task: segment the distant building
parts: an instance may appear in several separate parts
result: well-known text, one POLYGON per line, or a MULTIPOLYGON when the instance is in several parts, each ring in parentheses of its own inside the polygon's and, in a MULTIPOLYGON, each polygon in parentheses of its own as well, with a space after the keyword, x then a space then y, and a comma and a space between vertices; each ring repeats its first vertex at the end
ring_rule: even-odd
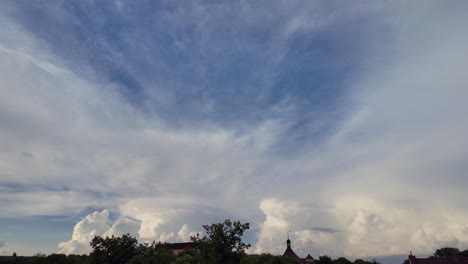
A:
POLYGON ((468 264, 468 257, 460 254, 456 254, 450 257, 444 258, 417 258, 413 255, 412 254, 408 256, 410 264, 468 264))
POLYGON ((310 254, 309 253, 305 259, 304 258, 304 263, 314 263, 314 261, 313 256, 312 258, 310 254))
POLYGON ((314 263, 314 259, 308 254, 306 258, 302 259, 295 253, 291 247, 291 242, 289 238, 289 236, 286 242, 287 246, 287 247, 284 253, 283 252, 283 256, 293 260, 298 263, 302 264, 303 263, 307 263, 307 264, 311 263, 312 264, 314 263))
POLYGON ((165 247, 173 252, 174 256, 175 255, 181 254, 184 249, 191 249, 195 247, 195 244, 192 242, 183 242, 181 243, 169 243, 165 244, 165 247))

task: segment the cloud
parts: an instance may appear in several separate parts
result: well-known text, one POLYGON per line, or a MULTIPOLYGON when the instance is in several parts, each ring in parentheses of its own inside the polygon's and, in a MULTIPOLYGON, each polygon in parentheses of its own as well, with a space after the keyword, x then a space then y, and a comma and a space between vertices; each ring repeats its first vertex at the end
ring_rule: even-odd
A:
POLYGON ((230 218, 250 222, 257 232, 252 252, 282 253, 289 229, 295 250, 303 257, 307 254, 356 257, 406 253, 410 249, 422 255, 444 245, 467 247, 465 188, 468 127, 466 121, 468 38, 465 33, 466 8, 451 8, 444 3, 428 1, 425 5, 404 3, 361 5, 280 4, 261 8, 254 3, 173 5, 154 15, 148 6, 148 25, 140 25, 126 2, 115 7, 97 6, 89 11, 100 10, 111 17, 117 12, 125 27, 116 26, 108 36, 102 28, 86 25, 100 22, 84 18, 61 6, 46 11, 48 19, 62 21, 64 16, 82 26, 77 33, 63 22, 63 35, 54 27, 35 25, 33 17, 11 15, 22 9, 3 3, 0 33, 0 184, 0 202, 10 206, 0 206, 0 218, 63 214, 74 217, 85 208, 108 208, 88 215, 76 224, 71 239, 59 244, 60 252, 88 252, 92 236, 130 233, 142 240, 183 241, 206 224, 230 218), (77 38, 81 35, 88 36, 95 44, 77 38), (110 212, 119 215, 115 221, 110 220, 110 212), (97 39, 91 29, 104 34, 97 39))
MULTIPOLYGON (((190 241, 190 237, 195 235, 200 232, 193 231, 188 224, 178 225, 181 221, 176 217, 178 213, 176 209, 167 208, 166 210, 159 210, 152 212, 148 210, 141 214, 137 213, 131 215, 136 218, 131 218, 121 214, 112 224, 110 217, 110 212, 107 210, 93 212, 85 217, 75 225, 71 240, 59 243, 58 247, 60 252, 66 254, 88 254, 91 250, 90 242, 96 236, 106 237, 117 236, 128 234, 138 239, 141 243, 154 241, 169 242, 183 242, 190 241)), ((125 213, 125 209, 121 212, 125 213)))
POLYGON ((339 232, 341 231, 334 228, 320 227, 312 227, 309 229, 313 230, 327 233, 334 233, 339 232))
POLYGON ((141 224, 140 221, 135 220, 130 218, 121 216, 113 223, 109 230, 104 233, 103 236, 121 236, 125 234, 129 234, 133 236, 137 234, 141 224))
POLYGON ((0 256, 12 255, 12 251, 8 248, 6 247, 6 243, 4 241, 0 241, 0 256))
POLYGON ((307 225, 312 224, 321 225, 332 225, 334 221, 331 208, 319 208, 299 204, 301 203, 275 199, 265 199, 260 203, 260 208, 265 215, 265 220, 260 225, 260 229, 257 242, 254 246, 256 253, 270 252, 274 254, 282 254, 285 249, 286 237, 291 236, 292 246, 296 253, 304 257, 308 254, 317 255, 329 255, 340 254, 342 246, 340 242, 343 238, 341 233, 324 232, 320 227, 320 230, 308 228, 307 225))
POLYGON ((58 246, 60 248, 60 252, 66 254, 85 254, 89 252, 91 248, 89 243, 96 236, 101 236, 107 232, 111 228, 109 225, 109 211, 105 210, 101 212, 97 211, 87 216, 75 225, 72 236, 72 239, 69 241, 60 243, 58 246))

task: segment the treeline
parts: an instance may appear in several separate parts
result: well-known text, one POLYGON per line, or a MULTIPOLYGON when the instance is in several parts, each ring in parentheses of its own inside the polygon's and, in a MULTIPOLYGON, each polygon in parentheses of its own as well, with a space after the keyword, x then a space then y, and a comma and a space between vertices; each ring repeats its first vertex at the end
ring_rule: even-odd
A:
MULTIPOLYGON (((94 237, 90 244, 92 248, 90 255, 75 255, 53 254, 46 256, 45 254, 39 253, 31 257, 14 256, 6 257, 0 257, 0 264, 298 264, 292 260, 285 257, 268 254, 247 255, 245 251, 251 246, 242 241, 242 237, 245 231, 249 229, 249 223, 232 222, 228 219, 222 223, 202 226, 205 230, 206 236, 198 235, 191 237, 192 244, 177 255, 173 253, 169 244, 158 242, 140 244, 137 239, 127 234, 120 237, 94 237)), ((361 259, 351 261, 343 257, 333 259, 325 255, 315 260, 315 264, 379 264, 376 260, 368 261, 361 259)), ((451 256, 455 254, 463 254, 468 256, 468 250, 462 251, 455 248, 446 247, 436 250, 432 257, 438 258, 451 256)), ((402 264, 408 264, 407 260, 402 264)))
MULTIPOLYGON (((29 257, 14 257, 0 256, 0 264, 74 264, 86 264, 97 263, 88 255, 75 255, 53 254, 46 256, 42 254, 36 254, 35 256, 29 257)), ((170 251, 162 249, 158 250, 150 257, 143 254, 137 254, 131 258, 128 262, 107 262, 104 263, 127 263, 164 264, 206 263, 204 262, 198 262, 191 251, 187 250, 176 256, 170 251)), ((287 258, 280 256, 275 256, 271 254, 255 254, 253 255, 246 255, 241 258, 239 263, 242 264, 298 264, 297 263, 287 258)), ((315 260, 314 264, 377 264, 376 260, 370 261, 356 259, 354 262, 342 257, 336 259, 332 259, 325 255, 315 260)))
MULTIPOLYGON (((468 257, 468 249, 462 251, 457 248, 453 247, 443 247, 438 249, 428 258, 447 258, 456 255, 461 255, 467 257, 468 257)), ((410 264, 409 259, 407 259, 401 264, 410 264)))
POLYGON ((340 257, 336 259, 333 259, 326 255, 322 256, 321 256, 313 262, 315 263, 313 264, 381 264, 375 260, 369 261, 361 259, 356 259, 354 262, 344 257, 340 257))
POLYGON ((269 254, 255 255, 247 255, 244 251, 251 246, 242 241, 242 237, 245 231, 249 229, 249 223, 232 222, 228 219, 222 223, 218 223, 210 225, 204 225, 206 236, 198 235, 191 237, 191 246, 184 249, 179 254, 175 255, 171 249, 169 244, 158 242, 140 244, 137 239, 127 234, 120 237, 94 237, 90 244, 92 248, 90 255, 76 255, 52 254, 48 256, 40 254, 30 257, 17 257, 15 253, 13 257, 4 257, 0 259, 0 263, 29 264, 147 264, 246 264, 262 263, 281 264, 294 264, 289 259, 282 257, 269 254))
POLYGON ((51 254, 47 256, 43 254, 39 253, 37 255, 25 257, 23 256, 16 256, 16 254, 13 256, 0 256, 0 263, 3 264, 87 264, 91 263, 89 255, 73 255, 55 254, 51 254))
POLYGON ((468 257, 468 249, 462 251, 457 248, 453 247, 442 247, 444 248, 437 249, 432 256, 429 257, 432 258, 444 258, 459 254, 464 256, 468 257))

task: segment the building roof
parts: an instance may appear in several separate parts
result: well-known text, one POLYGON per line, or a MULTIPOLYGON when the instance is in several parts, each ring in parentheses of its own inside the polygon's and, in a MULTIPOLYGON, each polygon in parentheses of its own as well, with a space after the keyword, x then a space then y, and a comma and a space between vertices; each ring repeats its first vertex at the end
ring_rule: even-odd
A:
POLYGON ((287 244, 287 248, 286 250, 283 254, 284 257, 287 257, 299 263, 302 263, 302 259, 293 251, 290 245, 290 241, 288 237, 287 244))
POLYGON ((194 248, 195 244, 192 242, 184 242, 180 243, 169 243, 165 244, 166 247, 171 250, 182 250, 186 248, 194 248))
POLYGON ((304 263, 314 263, 315 261, 312 256, 311 257, 309 253, 305 259, 304 258, 304 263))
POLYGON ((450 257, 444 258, 416 258, 415 256, 411 255, 408 256, 410 263, 411 264, 468 264, 468 257, 460 254, 457 254, 450 257))

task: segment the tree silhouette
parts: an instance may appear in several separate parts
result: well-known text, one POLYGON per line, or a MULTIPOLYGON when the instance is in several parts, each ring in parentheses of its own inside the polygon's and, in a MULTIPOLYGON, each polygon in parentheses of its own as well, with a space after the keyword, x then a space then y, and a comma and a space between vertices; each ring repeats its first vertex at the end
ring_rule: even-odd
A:
POLYGON ((91 263, 96 264, 111 264, 127 263, 131 259, 138 253, 137 249, 138 243, 137 239, 127 234, 120 237, 110 237, 103 238, 98 236, 94 237, 90 244, 93 250, 90 254, 91 259, 91 263))
POLYGON ((436 250, 432 257, 437 258, 446 258, 452 256, 456 254, 459 254, 460 252, 458 248, 450 247, 444 247, 436 250))
POLYGON ((249 229, 249 223, 242 224, 238 221, 232 222, 228 219, 221 223, 217 223, 210 225, 203 225, 207 236, 202 237, 198 234, 192 237, 191 238, 199 252, 199 256, 201 263, 214 264, 223 264, 240 263, 241 258, 245 255, 245 250, 249 248, 251 244, 246 244, 242 241, 242 237, 245 231, 249 229))

